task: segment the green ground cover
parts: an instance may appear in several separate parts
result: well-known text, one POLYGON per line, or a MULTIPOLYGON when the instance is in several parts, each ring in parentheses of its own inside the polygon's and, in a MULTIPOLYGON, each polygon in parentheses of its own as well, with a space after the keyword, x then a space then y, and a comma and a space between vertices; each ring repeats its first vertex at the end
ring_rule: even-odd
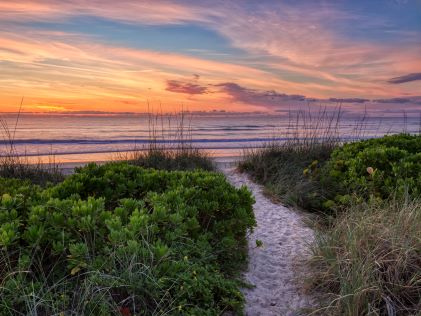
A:
POLYGON ((252 210, 253 198, 246 188, 234 189, 220 173, 202 171, 162 171, 142 168, 125 163, 110 163, 102 166, 91 164, 78 170, 59 184, 42 188, 28 181, 0 178, 0 235, 1 259, 0 278, 0 314, 73 315, 114 315, 119 313, 125 315, 218 315, 227 310, 241 313, 244 299, 240 291, 239 271, 246 261, 246 232, 256 224, 252 210))

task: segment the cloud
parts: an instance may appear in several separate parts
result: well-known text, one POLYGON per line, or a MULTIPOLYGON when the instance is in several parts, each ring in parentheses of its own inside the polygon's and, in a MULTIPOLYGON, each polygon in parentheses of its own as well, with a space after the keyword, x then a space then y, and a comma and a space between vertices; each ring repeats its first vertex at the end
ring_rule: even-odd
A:
MULTIPOLYGON (((98 43, 83 35, 65 34, 58 36, 37 32, 17 34, 0 30, 0 47, 12 47, 25 55, 0 49, 0 81, 7 83, 0 86, 0 111, 15 111, 15 97, 24 94, 29 104, 57 104, 64 100, 72 101, 74 110, 102 110, 106 103, 106 110, 115 111, 141 111, 146 109, 146 100, 164 103, 166 110, 171 111, 184 102, 191 110, 208 109, 221 100, 216 100, 214 94, 206 94, 200 103, 185 99, 186 94, 177 96, 166 89, 165 79, 178 79, 182 73, 185 82, 191 82, 190 86, 184 84, 184 90, 187 94, 202 92, 206 89, 206 84, 201 88, 197 81, 203 78, 210 82, 226 81, 234 73, 243 80, 251 80, 262 77, 266 81, 275 81, 274 77, 257 69, 224 61, 212 60, 186 55, 123 47, 104 43, 98 43)), ((240 106, 235 110, 244 110, 240 106)), ((175 89, 177 85, 170 84, 175 89)), ((179 83, 179 90, 183 88, 179 83)))
POLYGON ((188 94, 192 95, 197 94, 204 94, 208 93, 208 91, 207 87, 199 85, 199 84, 184 82, 175 80, 167 80, 167 85, 166 90, 172 92, 188 94))
POLYGON ((136 1, 124 0, 117 2, 109 0, 94 0, 90 1, 80 0, 59 1, 57 0, 42 0, 32 1, 25 0, 21 1, 0 1, 0 14, 4 20, 9 20, 13 21, 23 17, 27 20, 50 20, 55 21, 74 16, 87 15, 96 16, 105 18, 133 23, 137 23, 140 21, 144 24, 156 25, 163 24, 178 24, 187 21, 195 21, 204 19, 203 15, 198 13, 192 8, 185 4, 165 1, 155 1, 154 5, 150 5, 149 1, 136 1))
POLYGON ((342 103, 363 103, 370 102, 370 100, 369 99, 359 98, 330 98, 327 100, 331 102, 342 103))
POLYGON ((401 97, 382 99, 378 99, 374 100, 375 102, 380 103, 386 103, 391 104, 389 103, 398 104, 408 104, 408 103, 412 104, 421 105, 421 96, 414 96, 410 97, 401 97))
MULTIPOLYGON (((335 26, 362 27, 384 28, 384 17, 367 20, 367 16, 344 10, 341 5, 328 3, 297 3, 292 5, 278 1, 261 1, 254 4, 231 1, 214 1, 210 0, 196 1, 176 0, 172 1, 155 0, 153 7, 145 0, 134 1, 124 0, 117 2, 109 0, 94 0, 90 1, 78 0, 63 1, 53 0, 44 0, 32 1, 0 1, 0 16, 6 20, 60 20, 76 16, 92 16, 134 24, 146 24, 153 25, 195 23, 205 26, 221 34, 228 39, 232 45, 246 51, 250 56, 257 56, 262 63, 267 64, 269 58, 276 58, 276 67, 294 69, 295 74, 307 79, 321 76, 326 79, 354 89, 356 85, 368 94, 374 90, 373 85, 379 88, 385 83, 385 79, 393 76, 391 69, 404 73, 419 66, 419 44, 408 44, 403 47, 392 43, 373 43, 346 38, 338 32, 335 26), (382 77, 379 81, 373 74, 378 74, 382 77), (212 4, 212 11, 207 9, 212 4), (365 85, 360 85, 363 79, 365 85)), ((416 41, 419 33, 410 36, 416 41)))
POLYGON ((421 105, 421 96, 401 97, 380 99, 354 98, 330 98, 326 99, 320 98, 315 98, 302 95, 280 93, 273 90, 269 91, 246 88, 234 82, 224 82, 226 83, 215 84, 214 86, 219 87, 221 91, 227 94, 236 102, 261 106, 267 108, 281 108, 287 106, 295 106, 299 107, 314 102, 326 105, 342 103, 347 104, 369 104, 373 106, 383 104, 391 104, 396 105, 401 104, 416 105, 421 105))
POLYGON ((392 78, 388 80, 388 83, 397 84, 399 84, 413 81, 420 80, 421 80, 421 73, 413 73, 406 75, 392 78))
POLYGON ((216 87, 220 87, 222 91, 226 93, 236 101, 243 103, 267 107, 271 107, 283 104, 290 102, 300 102, 308 100, 305 96, 292 94, 290 95, 282 93, 279 93, 273 90, 266 91, 246 88, 235 83, 231 82, 224 82, 226 83, 215 84, 216 87))

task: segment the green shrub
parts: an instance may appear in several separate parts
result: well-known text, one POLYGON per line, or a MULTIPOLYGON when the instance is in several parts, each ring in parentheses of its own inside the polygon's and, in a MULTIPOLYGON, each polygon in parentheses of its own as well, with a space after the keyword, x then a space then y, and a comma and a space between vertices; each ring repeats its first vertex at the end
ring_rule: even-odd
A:
POLYGON ((345 144, 336 149, 329 160, 323 168, 320 180, 322 184, 327 179, 335 184, 335 189, 332 193, 332 199, 335 205, 347 205, 352 197, 364 200, 376 198, 385 199, 392 195, 403 196, 407 194, 418 197, 421 193, 421 136, 415 136, 403 134, 345 144))
POLYGON ((400 134, 343 144, 341 147, 336 143, 312 143, 304 145, 297 144, 273 145, 257 150, 249 152, 239 166, 240 170, 248 172, 255 179, 266 186, 269 192, 279 198, 286 204, 300 207, 307 210, 331 214, 335 211, 352 203, 366 201, 372 199, 385 199, 392 195, 401 197, 407 194, 415 197, 421 195, 421 136, 400 134))
POLYGON ((56 313, 112 315, 123 311, 138 315, 162 314, 181 315, 217 315, 226 310, 242 312, 243 298, 238 289, 241 282, 237 279, 240 265, 246 262, 246 232, 255 225, 252 209, 253 200, 246 188, 236 189, 227 183, 223 175, 204 171, 188 172, 174 172, 147 170, 124 163, 112 163, 100 167, 92 164, 80 169, 57 186, 42 190, 25 191, 26 182, 15 182, 10 191, 6 192, 6 185, 0 185, 3 195, 1 203, 0 230, 1 261, 0 314, 29 313, 52 314, 56 313))

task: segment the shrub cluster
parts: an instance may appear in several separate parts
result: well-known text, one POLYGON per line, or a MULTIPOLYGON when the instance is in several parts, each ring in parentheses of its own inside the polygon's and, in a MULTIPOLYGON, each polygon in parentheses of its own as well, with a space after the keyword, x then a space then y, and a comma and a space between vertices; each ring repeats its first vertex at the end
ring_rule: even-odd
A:
POLYGON ((373 199, 383 200, 388 198, 392 195, 397 198, 402 197, 408 194, 415 197, 421 195, 421 136, 401 134, 338 145, 321 143, 310 146, 271 145, 247 154, 246 158, 240 165, 240 170, 248 172, 259 182, 265 185, 269 192, 280 198, 286 204, 300 207, 312 211, 332 214, 332 211, 345 207, 355 202, 359 203, 373 199))
POLYGON ((1 200, 0 221, 1 268, 0 273, 0 315, 21 314, 110 315, 119 314, 126 315, 217 315, 229 310, 241 312, 244 298, 239 291, 240 282, 237 278, 239 268, 246 260, 246 232, 256 224, 252 210, 253 199, 246 188, 236 189, 227 183, 223 175, 204 171, 186 172, 172 172, 143 169, 126 163, 113 163, 102 166, 91 164, 82 168, 56 186, 45 189, 20 180, 0 179, 1 200))
POLYGON ((327 209, 350 204, 356 198, 359 202, 371 199, 386 199, 393 195, 396 199, 405 195, 416 196, 421 195, 421 136, 414 136, 406 134, 393 135, 346 144, 334 150, 330 158, 317 175, 315 180, 321 182, 321 186, 330 184, 331 190, 329 198, 322 204, 327 209))

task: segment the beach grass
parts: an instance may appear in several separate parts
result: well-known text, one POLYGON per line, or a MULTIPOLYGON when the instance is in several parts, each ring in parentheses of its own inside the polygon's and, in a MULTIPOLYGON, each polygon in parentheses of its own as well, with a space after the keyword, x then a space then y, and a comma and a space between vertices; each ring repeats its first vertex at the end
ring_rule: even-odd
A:
POLYGON ((199 169, 211 171, 216 169, 213 161, 209 154, 203 149, 195 147, 192 140, 191 117, 188 113, 181 111, 174 114, 148 113, 148 144, 140 148, 135 148, 128 153, 122 154, 117 154, 116 160, 122 160, 137 166, 162 170, 194 170, 199 169))
POLYGON ((151 168, 163 170, 194 170, 199 169, 211 171, 215 169, 214 163, 208 154, 198 149, 191 148, 189 149, 165 149, 138 151, 133 152, 127 159, 128 162, 134 165, 146 168, 151 168))
POLYGON ((317 231, 315 243, 312 247, 312 258, 310 264, 312 274, 307 281, 315 293, 324 294, 321 302, 321 306, 313 311, 313 315, 419 315, 421 308, 421 202, 418 198, 405 200, 392 198, 378 203, 365 203, 351 206, 337 217, 333 225, 325 231, 317 231))
POLYGON ((238 169, 251 175, 254 180, 264 185, 267 193, 276 199, 281 200, 284 204, 309 210, 318 211, 317 206, 329 189, 328 184, 321 190, 320 185, 304 175, 303 170, 313 163, 319 165, 328 160, 332 151, 340 145, 341 141, 339 131, 342 112, 340 108, 330 111, 322 107, 316 114, 309 111, 299 111, 295 115, 291 114, 288 128, 279 135, 281 139, 288 139, 284 141, 274 141, 266 144, 261 148, 254 148, 244 149, 243 158, 238 165, 238 169), (317 190, 321 196, 314 196, 317 190))
POLYGON ((62 174, 53 154, 48 155, 47 161, 35 160, 35 161, 25 154, 19 154, 16 149, 15 142, 17 128, 19 123, 20 113, 22 107, 22 103, 13 126, 9 126, 8 122, 4 119, 0 117, 0 133, 3 139, 2 149, 0 152, 0 177, 21 179, 25 180, 29 180, 33 183, 46 186, 49 183, 57 183, 63 180, 64 178, 63 174, 62 174))

